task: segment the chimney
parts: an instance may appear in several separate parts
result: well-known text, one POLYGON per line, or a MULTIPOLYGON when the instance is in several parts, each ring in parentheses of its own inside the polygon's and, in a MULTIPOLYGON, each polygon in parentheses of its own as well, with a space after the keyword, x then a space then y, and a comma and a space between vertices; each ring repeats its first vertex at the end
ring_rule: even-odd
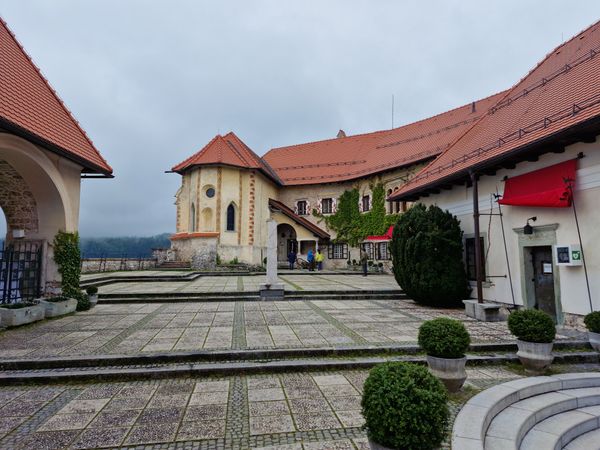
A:
POLYGON ((477 102, 473 101, 471 107, 471 112, 474 113, 476 112, 476 103, 477 102))
POLYGON ((337 138, 345 138, 346 136, 346 132, 345 134, 344 130, 340 129, 338 133, 337 134, 337 138))

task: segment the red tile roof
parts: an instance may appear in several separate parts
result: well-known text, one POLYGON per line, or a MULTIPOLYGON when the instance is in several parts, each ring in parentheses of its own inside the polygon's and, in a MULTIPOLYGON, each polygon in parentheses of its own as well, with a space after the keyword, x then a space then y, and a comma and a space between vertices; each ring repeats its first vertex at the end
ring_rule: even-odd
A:
POLYGON ((103 158, 74 118, 26 53, 4 21, 0 17, 0 126, 35 142, 84 166, 87 172, 101 173, 107 175, 112 173, 112 169, 103 158))
POLYGON ((233 132, 229 132, 225 136, 217 135, 204 147, 198 152, 172 168, 174 172, 182 173, 193 167, 201 165, 215 165, 220 164, 238 167, 260 170, 267 176, 280 185, 282 183, 271 168, 242 141, 233 132))
POLYGON ((316 184, 352 180, 372 174, 412 164, 432 158, 439 154, 504 95, 504 92, 399 128, 272 149, 262 157, 277 173, 285 185, 293 185, 316 184))
POLYGON ((285 215, 300 225, 312 232, 313 234, 322 239, 327 240, 330 238, 330 235, 325 231, 307 219, 298 215, 290 208, 283 203, 279 201, 273 199, 269 199, 269 206, 274 209, 278 210, 285 215))
POLYGON ((509 91, 476 123, 462 134, 451 146, 393 195, 391 199, 416 198, 427 189, 465 176, 470 169, 488 167, 508 157, 516 157, 532 145, 546 142, 555 136, 600 118, 600 22, 597 22, 554 50, 509 91))

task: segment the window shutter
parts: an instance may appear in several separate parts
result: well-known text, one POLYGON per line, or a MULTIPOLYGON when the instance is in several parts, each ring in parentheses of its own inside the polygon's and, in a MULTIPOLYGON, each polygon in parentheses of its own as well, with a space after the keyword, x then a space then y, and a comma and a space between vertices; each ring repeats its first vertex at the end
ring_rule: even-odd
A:
POLYGON ((334 215, 337 211, 337 200, 336 198, 332 198, 332 212, 334 215))
POLYGON ((298 206, 298 202, 296 201, 294 205, 294 210, 295 214, 298 214, 299 212, 298 206))

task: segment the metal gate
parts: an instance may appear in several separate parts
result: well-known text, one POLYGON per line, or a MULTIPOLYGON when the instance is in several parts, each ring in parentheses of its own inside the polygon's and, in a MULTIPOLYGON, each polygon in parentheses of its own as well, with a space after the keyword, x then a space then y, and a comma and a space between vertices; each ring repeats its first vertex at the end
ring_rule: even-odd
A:
POLYGON ((40 283, 42 252, 42 245, 38 242, 18 242, 9 244, 4 248, 0 248, 0 303, 4 304, 30 301, 40 296, 40 283))

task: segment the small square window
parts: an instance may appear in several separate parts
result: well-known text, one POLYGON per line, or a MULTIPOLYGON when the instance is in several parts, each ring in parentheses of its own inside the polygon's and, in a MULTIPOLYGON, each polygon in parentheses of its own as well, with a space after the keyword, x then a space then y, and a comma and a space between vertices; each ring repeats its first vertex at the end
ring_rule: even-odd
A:
POLYGON ((297 204, 297 211, 298 215, 307 215, 307 202, 305 201, 298 201, 297 204))
POLYGON ((333 213, 333 202, 331 198, 323 198, 321 202, 321 209, 322 214, 329 214, 333 213))

